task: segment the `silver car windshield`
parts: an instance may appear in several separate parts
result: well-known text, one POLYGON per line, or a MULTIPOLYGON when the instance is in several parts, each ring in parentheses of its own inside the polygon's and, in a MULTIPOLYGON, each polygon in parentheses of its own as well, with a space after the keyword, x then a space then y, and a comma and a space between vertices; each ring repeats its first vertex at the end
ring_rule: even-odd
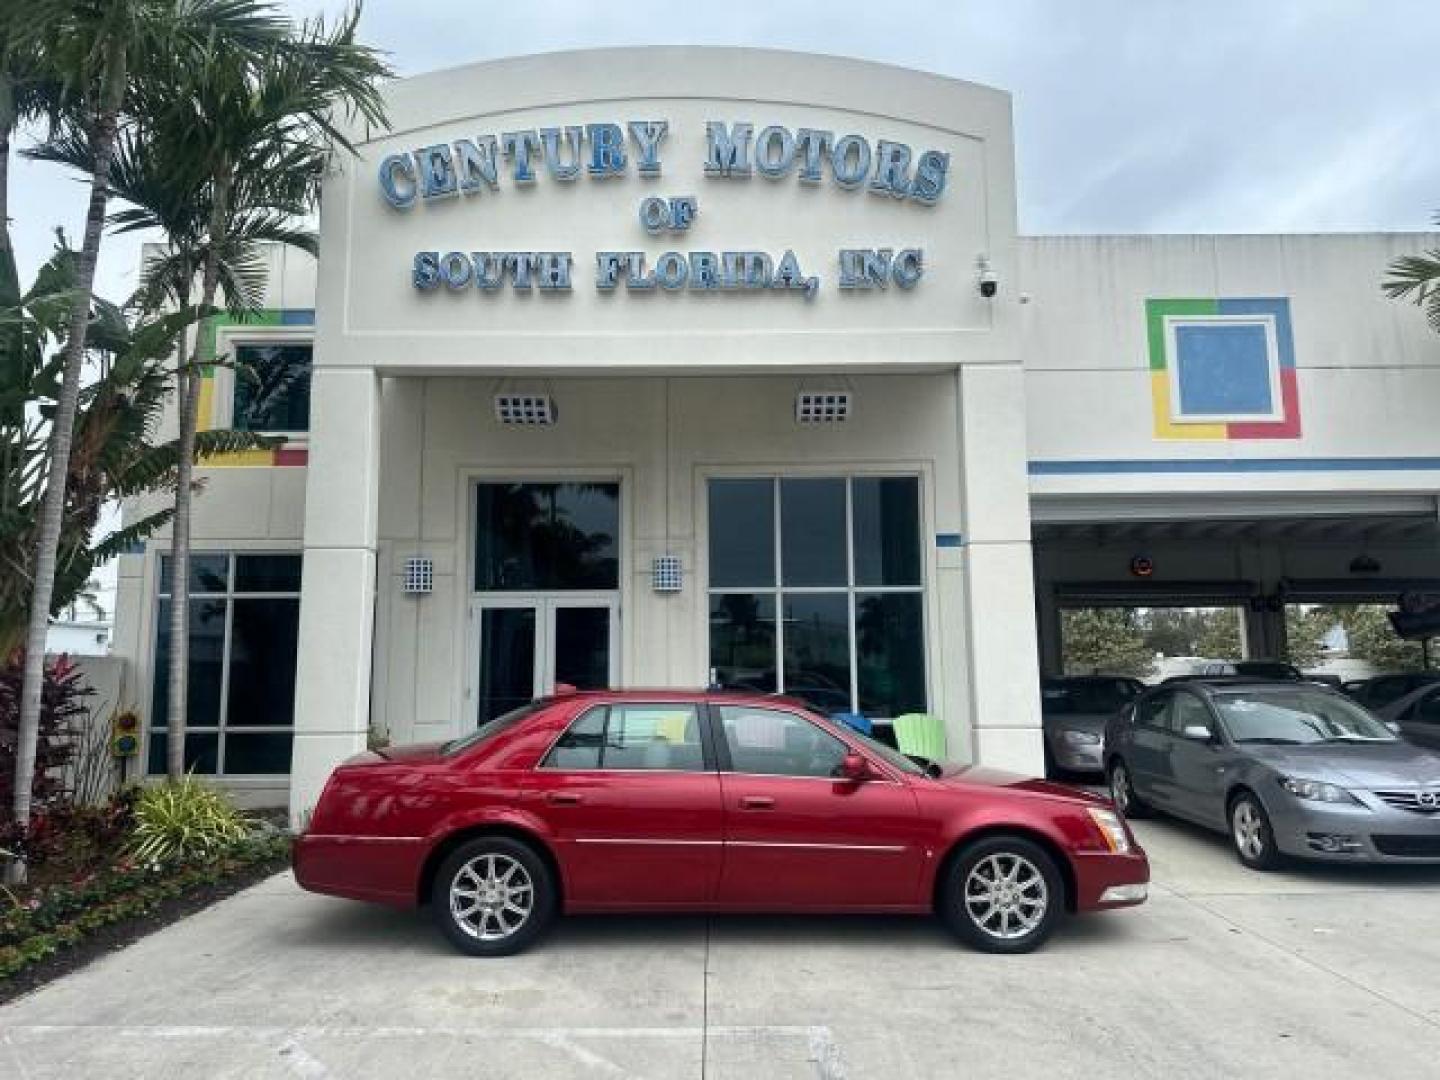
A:
POLYGON ((1363 709, 1334 694, 1301 688, 1275 688, 1216 693, 1214 702, 1234 742, 1280 745, 1298 745, 1324 743, 1391 742, 1396 738, 1384 725, 1363 709))

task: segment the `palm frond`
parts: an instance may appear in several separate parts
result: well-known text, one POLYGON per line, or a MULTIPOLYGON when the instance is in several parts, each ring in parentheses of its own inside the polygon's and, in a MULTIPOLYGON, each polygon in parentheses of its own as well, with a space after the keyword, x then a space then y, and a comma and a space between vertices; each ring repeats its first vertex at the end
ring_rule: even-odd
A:
POLYGON ((1389 264, 1389 277, 1381 284, 1382 291, 1391 299, 1408 300, 1423 309, 1430 327, 1440 333, 1440 250, 1431 250, 1421 255, 1400 256, 1389 264))

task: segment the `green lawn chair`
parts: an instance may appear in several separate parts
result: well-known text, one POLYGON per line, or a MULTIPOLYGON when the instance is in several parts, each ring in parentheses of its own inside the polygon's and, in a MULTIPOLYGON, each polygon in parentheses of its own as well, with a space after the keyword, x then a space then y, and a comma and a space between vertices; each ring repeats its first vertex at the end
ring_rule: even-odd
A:
POLYGON ((913 713, 897 716, 893 722, 893 728, 899 750, 903 753, 925 758, 932 761, 946 761, 946 741, 943 726, 939 718, 928 714, 913 713))

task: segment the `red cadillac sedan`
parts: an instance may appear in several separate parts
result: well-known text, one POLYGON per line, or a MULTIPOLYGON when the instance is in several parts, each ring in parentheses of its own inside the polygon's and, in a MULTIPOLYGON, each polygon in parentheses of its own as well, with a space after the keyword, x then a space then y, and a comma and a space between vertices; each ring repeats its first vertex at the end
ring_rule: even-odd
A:
POLYGON ((755 694, 612 691, 568 694, 533 702, 449 743, 393 748, 361 754, 336 767, 294 852, 296 878, 307 890, 405 907, 429 903, 443 932, 464 952, 486 956, 514 954, 539 938, 559 913, 664 911, 936 913, 964 941, 987 952, 1020 953, 1041 945, 1065 913, 1130 906, 1146 899, 1149 861, 1110 801, 1078 790, 982 768, 966 768, 910 758, 786 699, 755 694))

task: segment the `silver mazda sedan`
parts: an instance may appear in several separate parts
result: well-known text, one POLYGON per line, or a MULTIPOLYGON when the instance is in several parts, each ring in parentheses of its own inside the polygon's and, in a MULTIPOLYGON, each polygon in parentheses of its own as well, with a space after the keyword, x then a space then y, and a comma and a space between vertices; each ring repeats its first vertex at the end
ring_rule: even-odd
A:
POLYGON ((1440 864, 1440 755, 1396 738, 1386 725, 1344 696, 1314 684, 1212 678, 1162 686, 1140 698, 1109 725, 1105 742, 1106 770, 1114 802, 1132 818, 1160 811, 1229 834, 1242 863, 1254 869, 1271 869, 1285 856, 1342 861, 1440 864))

